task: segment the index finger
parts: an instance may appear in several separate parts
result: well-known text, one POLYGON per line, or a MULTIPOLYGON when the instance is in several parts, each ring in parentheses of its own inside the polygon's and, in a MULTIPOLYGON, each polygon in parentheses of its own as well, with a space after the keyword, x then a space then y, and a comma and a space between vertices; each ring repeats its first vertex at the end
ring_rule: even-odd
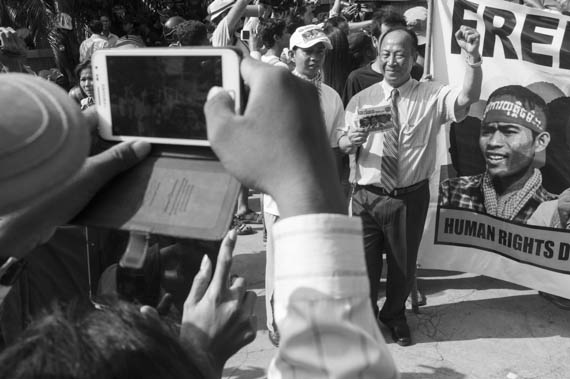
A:
POLYGON ((215 270, 210 287, 209 286, 208 291, 212 290, 215 291, 220 291, 227 286, 229 276, 232 262, 232 256, 237 237, 237 231, 233 228, 224 238, 220 247, 219 253, 215 270))
POLYGON ((242 60, 240 67, 240 69, 244 83, 251 87, 257 83, 257 79, 263 75, 259 75, 261 71, 264 71, 272 68, 270 66, 252 58, 247 57, 242 60))

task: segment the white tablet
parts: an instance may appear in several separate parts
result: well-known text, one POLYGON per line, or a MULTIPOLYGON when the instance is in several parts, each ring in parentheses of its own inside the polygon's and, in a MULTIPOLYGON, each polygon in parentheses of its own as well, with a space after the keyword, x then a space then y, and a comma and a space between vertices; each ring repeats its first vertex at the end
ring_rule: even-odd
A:
POLYGON ((104 49, 96 51, 92 58, 92 66, 96 105, 99 118, 99 134, 103 139, 113 141, 144 140, 156 144, 205 146, 209 146, 203 108, 208 92, 212 86, 219 86, 231 92, 234 96, 236 113, 240 111, 241 103, 240 54, 232 48, 184 47, 173 48, 104 49))

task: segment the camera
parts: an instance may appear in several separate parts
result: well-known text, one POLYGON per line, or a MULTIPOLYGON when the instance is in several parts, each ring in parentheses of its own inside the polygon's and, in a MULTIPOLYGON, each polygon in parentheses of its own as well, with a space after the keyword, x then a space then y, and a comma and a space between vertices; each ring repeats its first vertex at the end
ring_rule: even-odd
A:
POLYGON ((248 30, 242 30, 240 34, 240 39, 243 41, 249 41, 250 35, 250 31, 248 30))

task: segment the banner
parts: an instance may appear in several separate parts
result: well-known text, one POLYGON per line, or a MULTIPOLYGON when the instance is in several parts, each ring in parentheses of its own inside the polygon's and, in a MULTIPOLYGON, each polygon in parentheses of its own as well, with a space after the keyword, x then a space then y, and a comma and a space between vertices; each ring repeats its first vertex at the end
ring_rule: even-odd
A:
MULTIPOLYGON (((570 205, 570 190, 559 203, 557 197, 570 186, 570 17, 500 0, 434 0, 432 12, 431 65, 435 80, 461 87, 467 65, 454 36, 462 24, 477 29, 481 37, 480 51, 482 56, 483 84, 480 102, 472 106, 469 116, 460 123, 454 123, 443 129, 439 136, 438 167, 430 182, 431 201, 418 260, 420 268, 455 270, 486 275, 570 299, 570 230, 566 229, 564 212, 558 212, 566 200, 570 205), (511 85, 519 85, 527 88, 542 98, 548 110, 547 132, 551 136, 545 147, 529 160, 530 152, 521 150, 523 142, 501 141, 506 147, 495 154, 483 153, 491 137, 479 132, 488 96, 496 90, 511 85), (521 170, 521 166, 539 170, 543 182, 539 185, 535 183, 536 175, 521 184, 525 190, 531 188, 530 197, 509 200, 493 193, 494 186, 517 177, 507 170, 521 170), (518 219, 492 216, 489 208, 520 211, 518 219), (494 173, 499 165, 508 174, 494 173), (489 164, 493 167, 484 175, 489 164)), ((534 123, 534 114, 514 100, 497 103, 496 108, 511 116, 534 123)))

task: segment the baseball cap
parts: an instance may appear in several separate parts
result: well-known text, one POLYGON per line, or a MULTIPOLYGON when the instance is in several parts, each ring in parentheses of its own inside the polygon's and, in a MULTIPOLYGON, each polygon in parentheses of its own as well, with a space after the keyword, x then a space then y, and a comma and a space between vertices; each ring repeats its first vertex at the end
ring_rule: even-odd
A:
POLYGON ((9 73, 0 75, 0 102, 3 106, 0 110, 0 214, 9 213, 32 201, 53 188, 62 184, 80 169, 88 155, 90 144, 89 131, 78 107, 60 87, 48 81, 26 74, 9 73))
POLYGON ((313 46, 318 43, 324 43, 325 47, 329 49, 333 49, 332 45, 329 39, 324 32, 319 26, 315 25, 308 25, 299 27, 295 30, 290 39, 290 50, 294 49, 295 47, 306 48, 313 46))
POLYGON ((212 22, 216 22, 216 20, 222 16, 226 10, 228 10, 235 4, 237 0, 214 0, 207 8, 209 20, 212 22))
POLYGON ((418 45, 422 45, 426 44, 426 38, 427 18, 428 12, 425 7, 417 6, 409 9, 404 12, 404 16, 407 25, 409 29, 413 30, 416 34, 418 38, 418 45))

